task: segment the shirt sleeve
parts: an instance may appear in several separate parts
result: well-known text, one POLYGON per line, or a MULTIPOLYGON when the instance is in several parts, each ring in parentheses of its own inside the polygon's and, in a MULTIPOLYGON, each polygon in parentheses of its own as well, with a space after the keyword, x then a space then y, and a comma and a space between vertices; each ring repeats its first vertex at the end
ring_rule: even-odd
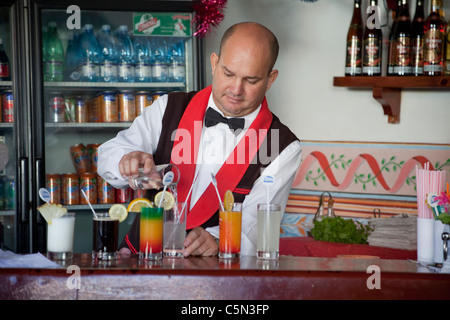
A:
MULTIPOLYGON (((280 154, 263 172, 264 175, 271 175, 274 179, 274 183, 270 188, 269 198, 271 203, 280 204, 282 212, 284 212, 294 179, 301 162, 301 142, 297 140, 288 145, 280 154)), ((241 253, 243 255, 256 255, 257 229, 257 206, 258 204, 267 202, 267 188, 261 175, 255 182, 250 192, 246 197, 243 203, 241 253)), ((218 239, 219 236, 219 226, 205 229, 218 239)))
POLYGON ((162 120, 167 104, 168 96, 165 95, 160 97, 149 106, 144 109, 141 115, 136 118, 128 129, 119 132, 116 137, 100 145, 98 152, 98 174, 115 188, 124 188, 128 187, 128 181, 120 174, 118 165, 123 156, 133 151, 140 151, 152 154, 155 152, 160 137, 162 126, 162 120))

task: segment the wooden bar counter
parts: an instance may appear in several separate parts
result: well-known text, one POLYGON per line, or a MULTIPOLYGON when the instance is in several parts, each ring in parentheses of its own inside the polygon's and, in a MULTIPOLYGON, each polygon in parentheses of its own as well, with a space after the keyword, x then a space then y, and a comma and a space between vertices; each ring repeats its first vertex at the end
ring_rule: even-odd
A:
POLYGON ((223 260, 216 257, 165 258, 158 262, 141 262, 136 254, 126 258, 122 257, 114 262, 93 261, 90 254, 74 254, 74 258, 57 269, 0 269, 0 299, 150 299, 197 300, 201 299, 226 300, 281 300, 306 299, 450 299, 450 274, 434 271, 407 260, 392 260, 359 256, 358 258, 351 257, 331 258, 282 256, 276 261, 261 261, 253 257, 244 257, 234 260, 223 260))

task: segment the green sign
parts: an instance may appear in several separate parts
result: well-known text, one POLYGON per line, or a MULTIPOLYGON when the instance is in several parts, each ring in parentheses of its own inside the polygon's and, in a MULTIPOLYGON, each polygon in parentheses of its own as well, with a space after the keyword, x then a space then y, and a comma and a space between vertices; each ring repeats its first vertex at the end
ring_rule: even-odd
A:
POLYGON ((192 34, 191 24, 192 18, 191 13, 183 12, 185 13, 149 13, 135 12, 133 15, 133 27, 134 35, 145 35, 168 36, 190 37, 192 34))

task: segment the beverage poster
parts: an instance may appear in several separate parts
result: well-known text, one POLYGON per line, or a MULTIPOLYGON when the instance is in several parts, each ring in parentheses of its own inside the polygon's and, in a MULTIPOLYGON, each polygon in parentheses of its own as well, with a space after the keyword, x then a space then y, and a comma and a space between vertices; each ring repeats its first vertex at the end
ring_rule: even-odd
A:
POLYGON ((186 37, 190 37, 192 34, 191 24, 192 18, 191 13, 139 13, 135 12, 133 15, 133 31, 134 35, 171 36, 186 37))

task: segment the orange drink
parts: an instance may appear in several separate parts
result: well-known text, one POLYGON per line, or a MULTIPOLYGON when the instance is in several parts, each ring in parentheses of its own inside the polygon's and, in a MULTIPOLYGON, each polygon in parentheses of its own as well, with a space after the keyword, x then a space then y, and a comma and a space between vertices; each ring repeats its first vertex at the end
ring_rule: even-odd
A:
POLYGON ((162 259, 163 228, 163 216, 164 208, 143 207, 141 210, 140 221, 140 251, 139 255, 141 259, 150 260, 162 259))
POLYGON ((242 203, 234 203, 231 210, 225 211, 219 211, 219 258, 236 258, 240 256, 241 238, 242 209, 242 203))

